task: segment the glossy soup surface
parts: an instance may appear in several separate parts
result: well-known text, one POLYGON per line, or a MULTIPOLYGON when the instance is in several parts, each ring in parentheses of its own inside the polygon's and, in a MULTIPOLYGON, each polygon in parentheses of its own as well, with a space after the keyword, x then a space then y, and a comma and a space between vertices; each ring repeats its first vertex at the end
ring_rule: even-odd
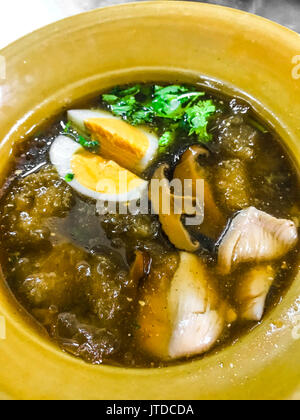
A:
MULTIPOLYGON (((95 201, 81 195, 72 188, 67 180, 60 177, 49 159, 49 150, 54 140, 65 128, 68 118, 64 115, 57 118, 55 123, 22 144, 16 151, 11 173, 2 189, 0 206, 1 244, 1 258, 8 283, 18 300, 48 332, 50 336, 63 350, 88 362, 138 367, 151 367, 180 362, 186 357, 172 358, 160 357, 143 346, 142 319, 149 303, 148 295, 154 292, 159 298, 164 286, 156 280, 164 278, 164 282, 171 282, 179 265, 180 253, 167 238, 157 215, 97 215, 95 201), (131 278, 130 271, 138 250, 147 258, 147 270, 137 279, 131 278)), ((296 172, 277 135, 253 111, 249 105, 238 99, 206 91, 203 99, 214 101, 217 111, 209 119, 208 130, 211 139, 203 144, 210 156, 200 161, 217 207, 224 217, 223 226, 208 226, 203 234, 198 226, 189 228, 191 237, 200 239, 201 247, 194 253, 199 257, 221 300, 227 301, 238 315, 239 309, 235 296, 236 285, 240 278, 255 265, 255 261, 240 264, 228 275, 222 276, 217 268, 218 240, 226 227, 239 211, 252 206, 277 218, 292 220, 299 226, 299 184, 296 172)), ((275 279, 268 294, 264 314, 278 304, 293 278, 297 265, 299 248, 298 244, 283 257, 270 262, 275 272, 275 279)), ((169 177, 188 148, 199 143, 198 137, 179 128, 170 148, 162 148, 155 160, 143 174, 143 178, 149 180, 161 163, 166 162, 170 165, 169 177)), ((232 343, 257 325, 255 321, 247 321, 237 317, 236 321, 227 323, 210 351, 232 343)), ((161 118, 148 123, 149 128, 159 137, 169 128, 170 121, 161 118)), ((98 97, 89 103, 81 104, 81 108, 107 108, 107 104, 98 97)), ((153 83, 145 88, 153 89, 153 83)), ((201 88, 193 87, 196 92, 201 88)))

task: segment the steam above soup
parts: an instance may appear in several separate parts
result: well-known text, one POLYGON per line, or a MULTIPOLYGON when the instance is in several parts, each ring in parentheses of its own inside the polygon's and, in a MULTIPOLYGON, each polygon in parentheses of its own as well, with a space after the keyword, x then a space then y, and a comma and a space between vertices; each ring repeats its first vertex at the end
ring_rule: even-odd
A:
POLYGON ((283 296, 291 281, 298 265, 299 187, 297 175, 276 134, 241 99, 228 97, 219 92, 206 91, 196 86, 140 84, 115 88, 88 103, 82 103, 79 109, 71 109, 41 134, 28 140, 15 153, 12 171, 3 188, 0 205, 1 259, 7 281, 20 302, 45 328, 63 350, 90 363, 143 367, 160 366, 203 355, 231 343, 250 330, 283 296))

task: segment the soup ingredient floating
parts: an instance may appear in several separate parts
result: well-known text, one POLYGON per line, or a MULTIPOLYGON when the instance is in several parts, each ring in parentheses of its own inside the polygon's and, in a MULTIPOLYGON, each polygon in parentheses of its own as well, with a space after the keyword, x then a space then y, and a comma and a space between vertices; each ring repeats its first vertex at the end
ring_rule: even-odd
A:
POLYGON ((144 305, 141 307, 139 321, 141 328, 138 333, 141 345, 148 353, 165 360, 180 358, 197 354, 199 355, 209 350, 216 342, 226 327, 237 319, 236 313, 225 300, 220 298, 212 282, 208 271, 200 258, 192 254, 182 252, 177 270, 171 280, 164 274, 163 270, 153 270, 150 274, 143 298, 144 305))
MULTIPOLYGON (((160 222, 165 233, 170 241, 177 249, 193 252, 197 251, 200 247, 200 243, 193 240, 184 225, 182 217, 183 215, 196 216, 196 208, 193 204, 193 197, 184 196, 177 196, 173 194, 168 180, 166 177, 166 173, 169 169, 168 164, 162 164, 155 172, 151 181, 159 181, 160 185, 156 192, 151 183, 149 191, 149 197, 152 203, 152 207, 154 211, 159 217, 160 222), (164 203, 166 200, 170 205, 170 211, 166 211, 164 208, 164 203)), ((197 205, 198 209, 202 209, 200 201, 197 205)))
POLYGON ((271 126, 266 134, 267 122, 261 121, 248 103, 219 92, 197 86, 174 85, 170 83, 164 86, 154 83, 115 88, 106 95, 97 96, 83 109, 71 109, 68 113, 68 122, 59 120, 46 131, 28 141, 28 146, 14 156, 14 168, 7 178, 0 203, 1 248, 3 252, 3 273, 16 296, 34 318, 44 327, 63 350, 90 363, 137 368, 166 366, 234 344, 282 299, 298 268, 299 252, 298 233, 299 223, 299 176, 271 126))
POLYGON ((218 264, 221 273, 225 275, 229 274, 239 263, 248 262, 258 262, 270 261, 281 258, 297 245, 298 237, 298 231, 293 221, 278 219, 253 207, 251 207, 240 212, 233 220, 228 230, 221 241, 219 248, 218 264))
POLYGON ((123 168, 113 161, 105 159, 99 155, 89 152, 76 142, 65 136, 59 136, 52 145, 50 151, 50 159, 52 163, 56 168, 60 176, 66 180, 70 185, 75 190, 86 197, 101 201, 118 202, 125 202, 139 199, 143 193, 147 193, 148 183, 131 172, 123 168))
POLYGON ((162 120, 165 127, 159 141, 160 148, 165 149, 172 145, 179 131, 181 130, 190 136, 194 135, 199 143, 206 143, 212 141, 212 136, 207 130, 209 121, 212 115, 216 113, 217 108, 213 101, 204 99, 205 93, 197 91, 193 88, 179 85, 172 85, 164 87, 156 85, 148 86, 136 85, 127 89, 117 88, 113 89, 109 94, 102 95, 102 99, 104 103, 113 114, 122 118, 133 125, 153 124, 158 125, 162 120))
POLYGON ((144 171, 151 163, 156 156, 158 148, 158 137, 145 128, 141 127, 134 127, 121 119, 114 116, 110 113, 98 110, 72 110, 68 112, 68 119, 80 133, 91 138, 92 142, 100 144, 97 152, 105 159, 113 160, 123 167, 138 174, 144 171))
POLYGON ((200 164, 199 157, 201 158, 201 162, 209 160, 210 152, 206 149, 200 146, 191 146, 182 156, 174 172, 174 179, 180 179, 184 186, 185 180, 192 180, 192 185, 193 199, 197 199, 197 182, 203 179, 204 185, 204 206, 205 210, 204 215, 204 220, 202 224, 198 226, 198 232, 215 239, 218 238, 226 225, 226 221, 221 211, 217 206, 209 175, 208 170, 200 164))
POLYGON ((236 301, 239 307, 239 315, 241 319, 251 321, 259 321, 262 319, 265 307, 266 298, 275 279, 276 273, 272 265, 263 264, 249 270, 247 273, 242 273, 241 278, 238 282, 235 295, 236 301))

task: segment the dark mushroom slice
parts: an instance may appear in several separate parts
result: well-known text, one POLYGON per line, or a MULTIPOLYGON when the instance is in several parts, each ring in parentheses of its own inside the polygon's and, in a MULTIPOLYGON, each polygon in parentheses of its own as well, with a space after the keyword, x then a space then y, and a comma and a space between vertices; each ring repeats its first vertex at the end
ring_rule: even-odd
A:
POLYGON ((280 258, 287 254, 291 249, 295 247, 298 241, 298 232, 295 224, 292 220, 278 219, 253 207, 251 207, 238 213, 219 242, 218 261, 218 265, 220 272, 224 275, 229 274, 238 264, 246 262, 254 262, 258 263, 275 260, 280 258))
POLYGON ((147 287, 143 292, 138 322, 141 328, 138 332, 138 338, 143 349, 153 356, 167 360, 203 354, 213 346, 225 330, 237 317, 235 312, 226 301, 221 299, 205 266, 199 257, 189 253, 181 252, 179 258, 179 263, 173 256, 167 267, 159 267, 151 271, 150 275, 147 281, 147 287))
POLYGON ((208 158, 210 154, 208 150, 200 146, 192 146, 184 153, 179 164, 177 166, 174 173, 174 179, 180 179, 183 184, 185 180, 192 180, 192 190, 193 198, 196 198, 197 192, 196 184, 197 180, 204 180, 204 220, 202 224, 196 227, 198 232, 215 239, 220 235, 226 224, 226 219, 216 204, 207 169, 203 167, 199 164, 199 157, 208 158))
POLYGON ((159 188, 155 191, 153 187, 155 183, 151 182, 149 193, 149 198, 151 201, 154 212, 159 215, 159 219, 163 229, 170 241, 176 248, 190 252, 194 252, 198 250, 200 246, 199 242, 192 239, 189 233, 183 224, 182 218, 183 214, 187 215, 194 216, 196 212, 195 208, 192 204, 193 200, 192 197, 179 197, 172 194, 169 182, 165 175, 169 167, 167 164, 162 164, 156 171, 153 176, 152 181, 159 181, 159 188), (168 203, 169 207, 164 210, 164 203, 168 203), (183 211, 175 211, 179 209, 180 207, 183 211), (188 202, 190 202, 191 206, 187 206, 188 202))

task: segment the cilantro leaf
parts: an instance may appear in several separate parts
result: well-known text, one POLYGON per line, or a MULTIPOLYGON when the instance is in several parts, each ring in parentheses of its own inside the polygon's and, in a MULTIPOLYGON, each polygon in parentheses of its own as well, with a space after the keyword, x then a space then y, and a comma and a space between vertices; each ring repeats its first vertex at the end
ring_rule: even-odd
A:
POLYGON ((164 149, 169 147, 173 142, 175 138, 176 134, 176 133, 175 129, 174 131, 167 131, 160 137, 159 141, 159 145, 160 149, 164 149))
POLYGON ((104 101, 111 105, 115 104, 118 100, 119 99, 118 96, 111 94, 106 94, 102 96, 104 101))
POLYGON ((212 137, 207 131, 208 123, 210 118, 217 110, 212 100, 207 100, 201 99, 206 93, 197 91, 190 87, 178 85, 160 86, 159 85, 147 86, 139 84, 128 88, 122 88, 118 87, 114 89, 108 94, 102 95, 102 100, 107 107, 114 115, 118 116, 127 121, 132 125, 137 125, 150 124, 161 131, 160 127, 164 126, 164 130, 159 141, 160 149, 165 150, 173 144, 176 138, 179 128, 183 129, 190 136, 197 136, 199 142, 206 142, 210 141, 212 137))
POLYGON ((65 125, 64 132, 66 134, 68 134, 71 128, 71 122, 69 122, 65 125))
POLYGON ((146 123, 150 123, 153 121, 154 115, 153 110, 146 107, 143 108, 138 110, 132 113, 131 118, 133 122, 134 125, 141 125, 146 123))
POLYGON ((116 96, 119 97, 135 96, 136 94, 140 93, 141 89, 141 86, 138 84, 131 87, 124 89, 123 89, 119 87, 114 88, 111 93, 116 96))
POLYGON ((191 101, 199 98, 205 94, 201 92, 190 92, 187 88, 175 85, 163 88, 156 86, 155 89, 154 98, 152 102, 152 107, 157 117, 168 118, 175 120, 181 119, 184 115, 185 111, 184 105, 191 101))
POLYGON ((69 137, 78 143, 84 148, 93 153, 98 153, 100 145, 98 141, 90 140, 92 139, 87 139, 81 135, 72 127, 72 123, 68 122, 65 127, 63 133, 65 135, 69 137))
POLYGON ((179 85, 171 85, 164 87, 156 85, 154 87, 154 94, 156 95, 163 96, 169 94, 177 94, 182 93, 189 92, 189 90, 187 87, 179 85))
POLYGON ((144 106, 143 103, 137 100, 136 96, 140 94, 144 94, 144 89, 142 89, 140 85, 136 85, 127 89, 116 88, 112 90, 109 94, 102 95, 102 100, 107 104, 109 109, 115 116, 119 116, 133 125, 140 125, 152 122, 153 116, 152 109, 144 106))
POLYGON ((209 119, 216 111, 216 107, 211 99, 204 101, 200 101, 195 105, 187 109, 184 119, 185 123, 189 129, 189 135, 196 134, 201 142, 209 142, 211 139, 211 135, 207 133, 207 128, 209 119))
POLYGON ((80 135, 78 135, 78 143, 83 147, 89 150, 93 150, 94 152, 98 147, 99 149, 99 143, 98 141, 88 140, 82 136, 80 135))
POLYGON ((74 179, 75 175, 70 173, 65 176, 65 181, 68 183, 72 182, 74 179))

